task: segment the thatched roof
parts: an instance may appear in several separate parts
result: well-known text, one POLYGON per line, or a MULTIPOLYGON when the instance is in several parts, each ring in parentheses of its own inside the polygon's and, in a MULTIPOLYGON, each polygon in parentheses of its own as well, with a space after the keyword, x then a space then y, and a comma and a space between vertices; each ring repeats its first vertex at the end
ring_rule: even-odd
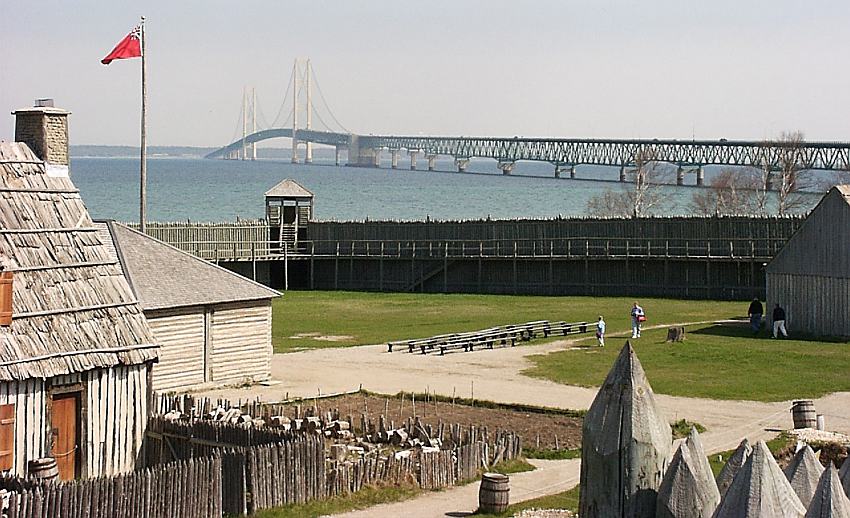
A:
POLYGON ((845 493, 834 465, 830 462, 826 470, 822 473, 815 492, 813 496, 807 512, 804 518, 850 518, 850 500, 845 493))
POLYGON ((280 293, 254 281, 182 251, 168 244, 115 222, 96 222, 103 240, 111 249, 114 258, 120 259, 120 264, 144 310, 154 310, 249 301, 264 301, 280 296, 280 293))
POLYGON ((0 380, 43 378, 122 364, 136 364, 157 359, 157 349, 143 314, 117 263, 101 242, 77 190, 68 176, 49 176, 43 163, 25 144, 0 142, 0 258, 7 271, 14 272, 13 295, 13 321, 10 327, 0 327, 0 380))
POLYGON ((265 193, 265 197, 307 198, 311 198, 315 195, 292 179, 285 179, 273 187, 265 193))

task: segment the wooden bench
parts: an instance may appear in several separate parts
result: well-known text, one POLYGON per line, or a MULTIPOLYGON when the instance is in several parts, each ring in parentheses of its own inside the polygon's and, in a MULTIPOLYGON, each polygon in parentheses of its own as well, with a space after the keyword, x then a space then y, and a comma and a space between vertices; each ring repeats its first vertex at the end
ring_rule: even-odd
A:
POLYGON ((444 334, 420 339, 404 340, 388 342, 388 352, 392 352, 394 347, 407 346, 409 354, 417 351, 424 356, 437 348, 441 356, 448 352, 461 349, 466 352, 470 352, 482 346, 492 350, 497 344, 515 346, 518 341, 528 341, 539 336, 546 337, 557 335, 563 336, 586 333, 592 325, 587 322, 574 322, 539 320, 524 323, 493 327, 473 332, 444 334))

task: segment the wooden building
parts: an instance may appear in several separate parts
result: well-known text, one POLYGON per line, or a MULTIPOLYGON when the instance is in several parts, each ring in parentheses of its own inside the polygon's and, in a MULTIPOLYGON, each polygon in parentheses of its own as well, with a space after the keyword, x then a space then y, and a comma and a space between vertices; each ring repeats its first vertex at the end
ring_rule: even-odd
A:
POLYGON ((281 294, 276 291, 115 222, 98 222, 104 239, 118 259, 134 293, 138 297, 156 341, 160 345, 159 360, 153 370, 153 388, 158 391, 191 389, 203 384, 219 384, 263 381, 270 377, 272 311, 271 300, 281 294))
POLYGON ((820 336, 850 336, 850 319, 847 312, 850 307, 850 185, 834 186, 812 211, 805 221, 768 265, 766 270, 767 298, 766 316, 770 317, 774 304, 779 303, 786 311, 786 324, 790 334, 799 333, 820 336))
POLYGON ((68 173, 67 140, 67 112, 46 106, 16 111, 16 143, 0 142, 0 265, 3 269, 0 314, 0 470, 24 475, 30 460, 50 456, 56 457, 61 478, 90 477, 131 471, 137 465, 148 415, 149 375, 158 350, 140 307, 118 264, 104 246, 68 173))
POLYGON ((293 245, 298 242, 306 239, 306 231, 308 223, 313 218, 313 203, 314 195, 292 179, 285 179, 265 193, 266 218, 269 223, 269 241, 276 244, 278 248, 287 243, 293 245))

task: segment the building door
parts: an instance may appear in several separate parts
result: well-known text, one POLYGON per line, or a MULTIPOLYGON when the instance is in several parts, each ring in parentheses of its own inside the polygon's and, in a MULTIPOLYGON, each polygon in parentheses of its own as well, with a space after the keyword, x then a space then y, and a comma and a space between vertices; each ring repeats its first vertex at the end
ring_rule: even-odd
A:
POLYGON ((79 474, 79 446, 80 424, 80 393, 74 391, 73 393, 57 394, 53 395, 52 404, 53 447, 51 452, 57 463, 60 480, 74 480, 79 474))

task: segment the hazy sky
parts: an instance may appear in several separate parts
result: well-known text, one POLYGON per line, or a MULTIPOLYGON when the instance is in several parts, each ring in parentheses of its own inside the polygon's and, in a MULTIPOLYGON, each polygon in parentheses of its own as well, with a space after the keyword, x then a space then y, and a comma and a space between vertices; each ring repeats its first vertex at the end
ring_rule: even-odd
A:
POLYGON ((98 61, 146 14, 150 102, 149 143, 155 144, 220 146, 230 139, 237 124, 243 85, 255 85, 262 111, 271 119, 277 113, 295 57, 311 57, 318 81, 338 119, 352 131, 363 133, 589 137, 702 138, 768 138, 787 130, 801 130, 810 140, 850 140, 850 3, 846 0, 792 1, 788 0, 500 1, 429 0, 425 1, 176 1, 124 2, 3 0, 0 16, 0 110, 0 140, 13 136, 12 109, 30 105, 36 97, 54 97, 58 105, 72 111, 71 139, 74 144, 138 144, 139 60, 123 60, 104 67, 98 61))

